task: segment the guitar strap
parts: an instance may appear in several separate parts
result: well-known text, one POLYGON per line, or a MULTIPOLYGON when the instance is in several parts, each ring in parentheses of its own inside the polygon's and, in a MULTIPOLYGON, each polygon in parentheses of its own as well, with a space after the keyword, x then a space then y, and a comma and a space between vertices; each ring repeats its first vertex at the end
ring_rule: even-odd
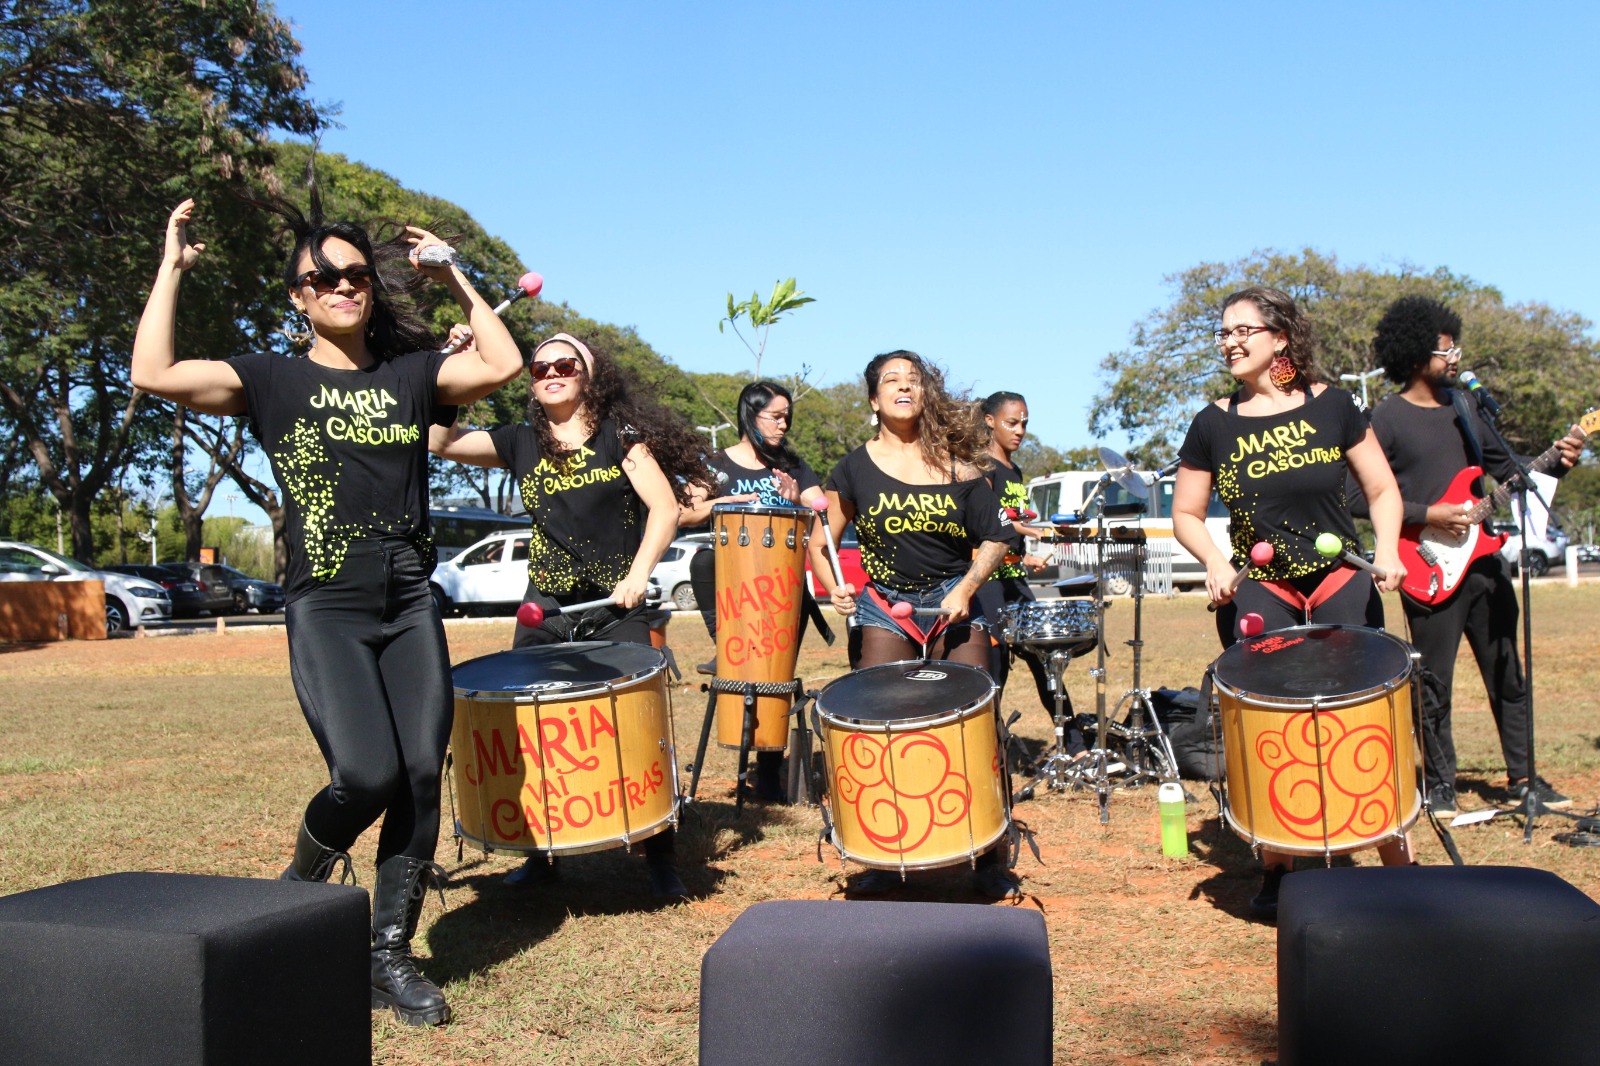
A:
POLYGON ((1456 418, 1472 458, 1472 464, 1480 468, 1484 468, 1484 453, 1480 442, 1473 427, 1470 409, 1464 392, 1459 389, 1447 389, 1456 414, 1456 418))

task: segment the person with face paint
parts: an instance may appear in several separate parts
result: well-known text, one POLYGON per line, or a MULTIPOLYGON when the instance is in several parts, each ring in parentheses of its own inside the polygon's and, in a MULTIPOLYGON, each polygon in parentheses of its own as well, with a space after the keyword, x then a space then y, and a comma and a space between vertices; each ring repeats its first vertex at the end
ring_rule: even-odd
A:
POLYGON ((306 806, 286 879, 326 881, 367 827, 382 819, 373 892, 372 999, 409 1024, 444 1024, 451 1011, 439 987, 419 974, 410 947, 428 886, 442 883, 443 872, 433 861, 438 836, 442 763, 451 728, 453 698, 444 632, 427 583, 435 561, 428 527, 428 426, 455 417, 450 406, 474 402, 514 377, 522 362, 508 330, 455 265, 417 266, 416 251, 443 242, 414 226, 403 241, 374 242, 358 224, 325 221, 313 182, 309 217, 284 202, 265 205, 285 216, 296 241, 283 272, 289 301, 312 340, 309 352, 295 359, 264 352, 217 360, 176 358, 175 325, 180 281, 200 262, 205 245, 188 239, 196 204, 186 199, 169 217, 162 261, 135 337, 131 374, 133 386, 204 413, 247 416, 284 495, 288 554, 286 623, 291 674, 303 711, 327 764, 330 782, 306 806), (475 350, 446 356, 411 305, 408 293, 429 279, 446 285, 479 336, 475 350))
MULTIPOLYGON (((487 431, 435 426, 429 446, 439 456, 474 466, 512 470, 532 524, 529 548, 529 582, 524 601, 543 607, 546 616, 538 627, 517 624, 514 648, 567 641, 578 626, 583 638, 652 644, 645 599, 650 573, 676 534, 679 510, 691 488, 708 480, 695 435, 679 416, 632 396, 626 373, 602 348, 560 332, 537 345, 530 360, 530 421, 487 431), (617 602, 573 618, 558 609, 606 597, 617 602)), ((653 896, 679 900, 688 894, 675 868, 673 830, 650 836, 643 845, 653 896)), ((532 855, 506 879, 508 884, 529 886, 557 877, 557 865, 542 855, 532 855)))
MULTIPOLYGON (((986 617, 994 621, 1005 606, 1036 600, 1026 575, 1042 571, 1048 560, 1025 554, 1025 537, 1053 537, 1054 529, 1027 525, 1027 478, 1013 460, 1027 433, 1028 411, 1025 399, 1017 393, 1001 391, 982 400, 978 409, 989 435, 988 465, 982 472, 999 499, 1001 524, 1008 537, 1007 557, 978 593, 986 617)), ((1009 649, 1003 641, 995 640, 992 647, 990 670, 1003 692, 1013 655, 1029 667, 1042 705, 1051 717, 1055 712, 1055 702, 1045 664, 1034 649, 1023 644, 1009 649)), ((1073 718, 1070 698, 1063 687, 1067 720, 1067 754, 1075 755, 1085 750, 1082 734, 1073 718)))
MULTIPOLYGON (((791 391, 775 382, 761 381, 746 385, 739 395, 737 407, 739 441, 708 460, 714 489, 695 488, 680 516, 680 525, 686 529, 701 527, 710 520, 714 505, 748 503, 771 507, 806 506, 806 501, 820 489, 819 478, 786 441, 795 414, 791 391)), ((715 551, 703 549, 690 560, 690 580, 703 621, 714 641, 717 633, 715 565, 715 551)), ((787 797, 781 781, 782 751, 757 751, 754 797, 766 802, 784 802, 787 797)), ((716 658, 700 666, 701 673, 716 674, 716 658)))
MULTIPOLYGON (((1378 364, 1401 391, 1381 401, 1372 412, 1372 428, 1395 474, 1403 504, 1403 522, 1459 535, 1467 532, 1467 503, 1440 503, 1457 475, 1469 465, 1485 469, 1501 484, 1518 475, 1518 467, 1471 401, 1455 388, 1463 321, 1450 308, 1431 298, 1410 295, 1394 302, 1379 322, 1373 344, 1378 364)), ((1504 560, 1494 551, 1474 561, 1448 598, 1432 606, 1401 595, 1412 642, 1420 654, 1423 673, 1421 719, 1426 774, 1433 813, 1448 817, 1456 814, 1456 757, 1451 726, 1454 667, 1464 634, 1479 666, 1507 767, 1509 792, 1520 802, 1530 785, 1527 743, 1530 707, 1517 647, 1519 605, 1504 560)), ((1578 461, 1583 441, 1575 429, 1558 442, 1561 475, 1578 461)), ((1544 805, 1561 810, 1572 803, 1539 775, 1532 784, 1544 805)), ((1370 508, 1352 485, 1351 511, 1364 517, 1370 508)), ((1480 483, 1473 494, 1484 496, 1480 483)))
MULTIPOLYGON (((1379 592, 1396 590, 1406 575, 1397 552, 1401 502, 1392 472, 1353 395, 1319 381, 1311 325, 1286 292, 1257 285, 1227 296, 1216 340, 1238 389, 1197 413, 1181 448, 1172 507, 1174 535, 1207 569, 1206 589, 1217 604, 1217 631, 1224 649, 1239 639, 1238 620, 1245 612, 1262 615, 1266 632, 1306 623, 1382 627, 1383 608, 1379 592), (1361 551, 1345 497, 1347 473, 1361 485, 1371 503, 1376 565, 1386 573, 1377 583, 1348 563, 1324 557, 1314 544, 1319 535, 1336 534, 1347 551, 1361 551), (1216 546, 1204 524, 1213 485, 1229 511, 1232 560, 1216 546), (1253 546, 1262 540, 1274 547, 1272 562, 1258 566, 1234 589, 1235 564, 1249 566, 1253 546)), ((1263 846, 1264 882, 1250 906, 1260 917, 1276 916, 1279 884, 1291 868, 1292 856, 1263 846)), ((1412 863, 1409 837, 1378 846, 1384 864, 1412 863)))
MULTIPOLYGON (((813 532, 809 545, 812 569, 840 615, 857 617, 852 632, 852 667, 858 668, 919 658, 923 641, 903 623, 918 624, 917 616, 902 620, 891 613, 895 604, 906 603, 915 609, 940 608, 942 626, 929 645, 929 656, 989 669, 988 622, 974 597, 1004 558, 1008 533, 999 522, 999 501, 978 467, 984 461, 983 442, 969 408, 947 395, 940 371, 914 352, 898 350, 873 357, 864 371, 867 393, 878 427, 876 435, 837 463, 826 484, 828 507, 816 520, 829 522, 835 544, 847 524, 854 520, 868 585, 864 590, 836 584, 821 530, 813 532)), ((1019 897, 1021 890, 1006 870, 1002 845, 978 857, 974 883, 976 891, 995 899, 1019 897)), ((869 869, 851 885, 853 895, 880 895, 901 884, 897 872, 869 869)))

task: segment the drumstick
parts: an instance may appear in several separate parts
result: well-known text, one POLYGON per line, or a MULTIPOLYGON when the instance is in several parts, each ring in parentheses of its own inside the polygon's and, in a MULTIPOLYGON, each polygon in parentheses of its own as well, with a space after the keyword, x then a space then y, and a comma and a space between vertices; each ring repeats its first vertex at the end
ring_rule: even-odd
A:
MULTIPOLYGON (((1273 546, 1269 542, 1261 541, 1254 544, 1249 553, 1250 565, 1240 569, 1231 580, 1228 586, 1228 592, 1230 596, 1235 593, 1242 582, 1246 577, 1251 566, 1262 567, 1270 564, 1275 554, 1273 546)), ((1212 602, 1207 605, 1208 611, 1215 612, 1220 604, 1212 602)))
POLYGON ((846 584, 842 574, 842 569, 827 513, 829 502, 825 493, 818 493, 808 504, 820 517, 829 553, 832 571, 836 581, 836 588, 844 588, 846 584))
POLYGON ((555 608, 548 612, 541 605, 531 602, 522 604, 515 613, 519 623, 529 628, 535 628, 542 624, 548 614, 572 614, 599 607, 613 606, 617 601, 613 598, 603 598, 555 608))
POLYGON ((951 613, 949 609, 941 608, 927 608, 915 607, 907 601, 898 601, 890 606, 889 612, 892 618, 903 619, 910 618, 913 614, 935 616, 947 616, 951 613))
POLYGON ((1339 558, 1359 568, 1369 571, 1381 581, 1386 580, 1387 575, 1385 571, 1356 554, 1344 549, 1342 540, 1338 535, 1331 532, 1326 532, 1317 536, 1314 543, 1318 553, 1329 559, 1339 558))
POLYGON ((1244 615, 1240 618, 1238 623, 1241 635, 1245 637, 1251 637, 1261 634, 1264 630, 1264 619, 1260 614, 1252 612, 1244 615))
MULTIPOLYGON (((492 309, 495 315, 499 316, 516 301, 524 297, 536 297, 542 289, 543 279, 541 275, 535 272, 527 272, 517 281, 518 290, 492 309)), ((449 355, 461 350, 468 343, 468 338, 464 337, 442 349, 442 354, 449 355)))

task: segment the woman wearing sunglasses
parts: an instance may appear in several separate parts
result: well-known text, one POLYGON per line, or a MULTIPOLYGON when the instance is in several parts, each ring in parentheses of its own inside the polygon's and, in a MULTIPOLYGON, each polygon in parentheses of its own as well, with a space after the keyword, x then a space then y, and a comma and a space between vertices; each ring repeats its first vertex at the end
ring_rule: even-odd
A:
POLYGON ((451 1012, 439 988, 419 974, 409 949, 427 887, 443 879, 434 857, 439 825, 441 769, 451 727, 453 698, 444 632, 427 585, 434 561, 428 526, 427 432, 454 405, 473 402, 516 376, 521 357, 506 328, 455 266, 418 266, 414 252, 441 241, 410 226, 408 237, 377 243, 358 224, 325 221, 314 185, 309 218, 288 204, 267 204, 287 218, 295 241, 283 274, 290 304, 312 343, 299 359, 261 351, 224 360, 176 359, 174 329, 181 278, 198 263, 205 245, 188 241, 195 202, 184 200, 169 217, 162 262, 137 331, 130 374, 135 387, 207 414, 248 416, 284 495, 288 554, 286 621, 291 672, 302 709, 327 763, 330 784, 310 799, 285 879, 326 881, 361 833, 382 817, 373 894, 372 999, 409 1024, 443 1024, 451 1012), (429 278, 446 286, 478 333, 477 349, 446 357, 411 304, 408 295, 429 278))
MULTIPOLYGON (((514 474, 532 524, 529 549, 529 583, 524 601, 538 604, 547 612, 541 626, 517 626, 513 647, 562 642, 576 630, 587 638, 650 644, 648 619, 643 609, 650 573, 676 534, 680 504, 687 502, 690 486, 707 481, 698 439, 679 415, 631 396, 626 373, 605 351, 561 332, 537 345, 530 361, 530 421, 487 431, 435 426, 429 445, 439 456, 474 466, 509 469, 514 474), (557 611, 574 603, 613 598, 615 606, 589 610, 575 619, 557 611)), ((688 895, 673 864, 673 832, 648 837, 644 845, 652 893, 659 898, 681 898, 688 895)), ((531 885, 555 876, 556 867, 542 856, 532 856, 506 879, 512 885, 531 885)))
MULTIPOLYGON (((1260 614, 1264 631, 1311 623, 1382 627, 1384 609, 1378 592, 1398 589, 1405 572, 1397 553, 1402 506, 1396 482, 1382 450, 1351 393, 1323 383, 1315 363, 1312 326, 1286 292, 1257 285, 1232 294, 1224 301, 1222 323, 1214 336, 1237 388, 1228 396, 1208 405, 1193 419, 1181 451, 1172 507, 1174 535, 1207 569, 1207 591, 1218 606, 1215 623, 1224 649, 1239 639, 1238 620, 1246 613, 1260 614), (1315 546, 1319 534, 1336 534, 1346 551, 1361 552, 1346 499, 1347 470, 1369 499, 1376 544, 1374 562, 1386 575, 1376 584, 1348 562, 1323 556, 1315 546), (1213 486, 1230 513, 1232 558, 1217 547, 1204 523, 1213 486), (1274 548, 1270 563, 1251 566, 1252 547, 1262 541, 1274 548), (1235 589, 1236 564, 1250 571, 1235 589)), ((1264 847, 1265 884, 1250 906, 1263 917, 1276 915, 1279 882, 1291 867, 1291 856, 1264 847)), ((1384 864, 1411 863, 1409 839, 1379 847, 1384 864)))
MULTIPOLYGON (((821 488, 817 475, 786 440, 795 413, 792 395, 786 387, 767 380, 745 385, 738 398, 737 415, 740 436, 738 442, 707 460, 715 490, 695 488, 679 519, 684 528, 705 527, 716 504, 751 503, 772 507, 803 506, 821 488)), ((717 633, 715 566, 715 552, 703 549, 690 560, 690 580, 704 622, 714 641, 717 633)), ((787 796, 781 781, 782 751, 757 751, 754 797, 767 802, 784 802, 787 796)), ((715 674, 716 659, 700 667, 703 673, 715 674)))

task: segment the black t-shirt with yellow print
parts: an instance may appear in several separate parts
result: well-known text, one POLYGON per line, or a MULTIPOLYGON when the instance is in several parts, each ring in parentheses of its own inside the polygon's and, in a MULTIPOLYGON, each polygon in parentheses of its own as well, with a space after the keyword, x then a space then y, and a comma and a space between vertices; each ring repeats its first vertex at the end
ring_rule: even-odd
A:
POLYGON ((621 465, 628 449, 613 421, 606 420, 580 449, 554 458, 541 455, 536 429, 528 424, 502 426, 489 432, 499 458, 513 472, 532 523, 529 554, 529 578, 543 594, 597 599, 609 595, 629 571, 642 540, 644 507, 621 465))
POLYGON ((982 542, 1007 540, 999 521, 999 503, 989 483, 981 476, 965 481, 921 485, 902 482, 881 471, 863 445, 839 461, 825 486, 853 505, 855 526, 864 570, 877 583, 900 592, 924 592, 950 578, 964 575, 971 567, 973 546, 982 542))
MULTIPOLYGON (((1028 496, 1025 478, 1019 467, 997 459, 993 466, 984 472, 984 476, 997 494, 1000 509, 999 519, 1006 536, 1008 553, 1020 558, 1026 549, 1023 535, 1015 531, 1012 525, 1028 507, 1028 496)), ((1026 578, 1026 571, 1020 562, 1003 563, 994 573, 993 578, 1026 578)))
POLYGON ((227 360, 242 382, 252 431, 264 447, 284 499, 288 557, 286 595, 291 601, 338 575, 352 541, 394 536, 415 542, 431 570, 433 553, 428 522, 427 426, 454 417, 454 408, 436 402, 437 376, 445 356, 438 352, 418 352, 379 360, 362 370, 332 369, 306 358, 255 352, 227 360))
POLYGON ((1360 551, 1346 496, 1347 450, 1364 439, 1368 420, 1347 391, 1329 386, 1299 407, 1271 415, 1243 416, 1233 409, 1237 396, 1230 398, 1227 410, 1209 403, 1193 420, 1178 456, 1184 464, 1211 472, 1218 495, 1229 511, 1233 565, 1245 566, 1254 543, 1265 541, 1274 547, 1272 563, 1253 572, 1268 579, 1294 579, 1325 571, 1337 563, 1317 553, 1314 542, 1319 533, 1332 532, 1339 536, 1346 550, 1360 551))

